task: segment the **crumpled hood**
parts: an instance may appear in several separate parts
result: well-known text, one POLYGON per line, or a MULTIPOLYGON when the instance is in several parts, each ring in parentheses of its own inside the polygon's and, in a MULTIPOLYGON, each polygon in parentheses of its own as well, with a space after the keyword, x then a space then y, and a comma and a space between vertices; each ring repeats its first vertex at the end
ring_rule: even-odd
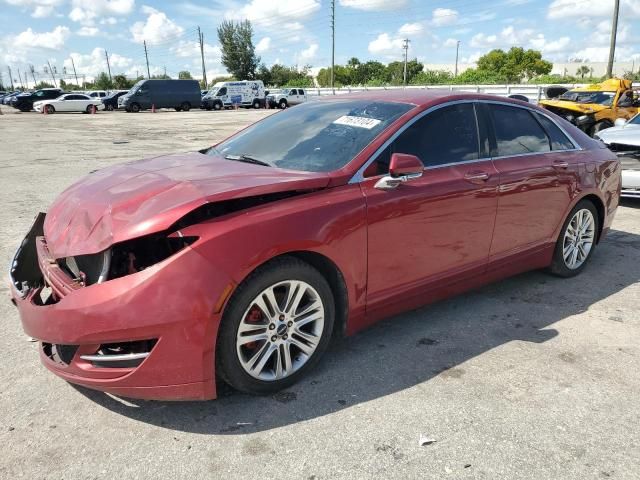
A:
POLYGON ((51 206, 45 220, 44 231, 49 249, 54 258, 97 253, 116 243, 167 229, 179 219, 197 207, 206 203, 285 191, 325 188, 330 180, 328 174, 292 171, 227 160, 194 152, 153 158, 111 167, 92 173, 63 192, 51 206))
POLYGON ((611 108, 603 105, 593 104, 584 104, 570 101, 553 99, 554 100, 541 100, 538 105, 545 106, 549 106, 557 108, 560 108, 583 114, 591 113, 595 113, 603 110, 611 108))
POLYGON ((627 145, 634 145, 640 147, 640 125, 632 124, 626 124, 622 126, 609 128, 601 131, 597 135, 607 144, 615 143, 627 145))

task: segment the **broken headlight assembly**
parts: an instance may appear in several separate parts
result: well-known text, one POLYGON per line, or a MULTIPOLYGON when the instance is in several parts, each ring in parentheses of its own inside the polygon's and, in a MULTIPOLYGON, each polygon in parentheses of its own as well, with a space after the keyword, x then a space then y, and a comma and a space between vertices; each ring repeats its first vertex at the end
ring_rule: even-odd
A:
POLYGON ((139 272, 168 258, 194 243, 199 238, 194 236, 183 236, 179 231, 169 234, 163 233, 150 235, 116 244, 106 251, 90 255, 80 255, 73 257, 68 257, 58 260, 58 264, 68 272, 74 279, 79 281, 86 286, 103 282, 139 272))

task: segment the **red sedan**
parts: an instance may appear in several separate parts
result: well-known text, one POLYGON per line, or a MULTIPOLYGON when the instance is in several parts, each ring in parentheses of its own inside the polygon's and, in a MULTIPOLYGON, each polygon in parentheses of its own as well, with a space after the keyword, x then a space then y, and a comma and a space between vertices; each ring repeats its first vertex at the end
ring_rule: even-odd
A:
POLYGON ((36 221, 17 252, 11 268, 12 294, 26 333, 40 341, 41 358, 48 369, 68 381, 123 396, 160 399, 215 399, 217 377, 242 391, 263 395, 290 386, 319 361, 333 334, 351 334, 385 317, 527 270, 545 268, 564 278, 580 273, 611 225, 621 190, 619 161, 604 145, 548 111, 514 100, 479 95, 417 90, 342 95, 303 104, 268 117, 211 148, 197 152, 141 160, 96 171, 69 188, 36 221))

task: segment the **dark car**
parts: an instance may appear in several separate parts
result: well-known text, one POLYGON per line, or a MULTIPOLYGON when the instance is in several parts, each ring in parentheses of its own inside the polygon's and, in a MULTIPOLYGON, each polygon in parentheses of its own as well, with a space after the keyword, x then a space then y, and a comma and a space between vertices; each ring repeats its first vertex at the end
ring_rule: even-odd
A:
POLYGON ((11 106, 23 112, 32 111, 34 102, 57 98, 65 93, 62 89, 56 88, 45 88, 34 92, 21 94, 13 97, 10 102, 11 106))
POLYGON ((24 92, 18 91, 14 91, 14 92, 6 94, 0 101, 3 105, 10 105, 11 99, 16 96, 21 94, 24 92))
POLYGON ((123 90, 121 91, 113 92, 106 96, 107 97, 102 98, 102 102, 104 106, 104 109, 108 111, 112 111, 118 108, 118 99, 123 96, 129 92, 128 90, 123 90))
MULTIPOLYGON (((40 357, 48 369, 70 382, 124 396, 165 399, 203 399, 216 397, 216 378, 246 392, 265 395, 294 384, 318 362, 333 335, 352 334, 388 316, 527 270, 546 268, 559 277, 572 277, 582 272, 612 224, 621 191, 621 163, 610 150, 563 119, 536 106, 504 98, 430 90, 396 90, 323 97, 263 119, 209 149, 130 162, 96 171, 65 190, 45 213, 40 213, 13 260, 10 289, 26 334, 40 341, 40 357)), ((571 283, 579 291, 586 282, 571 283)), ((597 277, 599 264, 588 273, 597 277)), ((21 374, 29 375, 29 363, 21 374)))
POLYGON ((141 80, 133 86, 131 90, 124 95, 122 99, 122 104, 127 112, 138 112, 142 110, 154 108, 173 108, 177 111, 188 111, 194 107, 199 107, 201 102, 201 95, 199 82, 195 80, 141 80))

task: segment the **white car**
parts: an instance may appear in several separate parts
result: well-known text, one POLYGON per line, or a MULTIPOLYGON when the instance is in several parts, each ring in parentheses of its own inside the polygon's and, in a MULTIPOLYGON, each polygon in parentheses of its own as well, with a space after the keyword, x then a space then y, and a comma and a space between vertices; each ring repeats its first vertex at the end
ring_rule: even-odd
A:
POLYGON ((616 153, 622 164, 622 187, 621 196, 628 197, 640 198, 640 113, 627 121, 623 119, 617 119, 614 127, 602 130, 595 136, 606 144, 609 149, 616 153))
POLYGON ((33 107, 36 111, 42 113, 45 109, 47 114, 52 114, 58 112, 77 112, 92 113, 93 107, 97 110, 103 110, 104 106, 99 98, 93 98, 83 94, 72 93, 62 95, 54 99, 35 102, 33 107))

